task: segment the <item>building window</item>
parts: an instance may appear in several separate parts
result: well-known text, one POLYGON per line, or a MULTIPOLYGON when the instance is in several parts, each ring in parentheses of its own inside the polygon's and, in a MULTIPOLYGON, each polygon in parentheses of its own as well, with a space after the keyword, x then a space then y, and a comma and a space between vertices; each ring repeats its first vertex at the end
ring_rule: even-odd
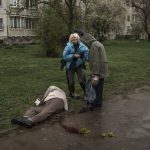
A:
POLYGON ((131 7, 131 0, 124 0, 126 1, 126 5, 129 7, 131 7))
POLYGON ((0 30, 4 29, 3 28, 3 18, 0 18, 0 30))
POLYGON ((26 28, 26 18, 21 18, 21 28, 26 28))
POLYGON ((139 9, 135 7, 134 10, 135 8, 135 12, 139 12, 139 9))
POLYGON ((130 26, 127 26, 127 32, 131 31, 130 30, 130 26))
POLYGON ((2 4, 2 0, 0 0, 0 7, 2 4))
POLYGON ((16 16, 12 16, 11 18, 10 16, 10 28, 21 29, 32 29, 33 27, 33 18, 28 18, 16 16))
POLYGON ((19 5, 20 5, 21 0, 10 0, 10 6, 15 6, 15 7, 19 5))
POLYGON ((20 24, 20 17, 15 17, 17 16, 13 17, 10 17, 10 24, 11 28, 20 28, 21 27, 20 24))
POLYGON ((128 14, 127 19, 127 21, 130 21, 130 16, 128 14))
POLYGON ((135 22, 136 22, 140 21, 140 17, 137 15, 133 15, 132 17, 132 21, 135 22))
POLYGON ((37 4, 38 0, 26 0, 26 6, 27 10, 29 8, 37 8, 37 4))
POLYGON ((132 14, 132 22, 134 22, 135 18, 134 14, 133 16, 132 14))
POLYGON ((15 16, 11 16, 13 17, 10 17, 10 28, 17 28, 21 29, 26 27, 25 20, 26 22, 26 19, 22 17, 15 16))
POLYGON ((27 18, 26 21, 26 28, 28 29, 32 29, 33 27, 33 19, 31 18, 27 18))

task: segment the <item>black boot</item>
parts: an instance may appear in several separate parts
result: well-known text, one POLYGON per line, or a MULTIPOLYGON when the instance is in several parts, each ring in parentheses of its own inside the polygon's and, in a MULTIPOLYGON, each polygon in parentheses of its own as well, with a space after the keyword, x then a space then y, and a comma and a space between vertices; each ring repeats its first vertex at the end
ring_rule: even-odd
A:
POLYGON ((85 94, 85 90, 86 86, 85 83, 81 82, 80 85, 83 90, 84 94, 84 100, 86 100, 85 94))
POLYGON ((85 83, 81 82, 80 85, 84 92, 85 95, 85 87, 86 87, 85 83))
POLYGON ((34 125, 34 123, 27 118, 25 117, 18 117, 11 120, 11 122, 12 124, 16 124, 27 127, 28 128, 32 128, 34 125))
POLYGON ((69 85, 69 96, 71 96, 74 92, 75 94, 75 88, 74 83, 73 83, 69 85))

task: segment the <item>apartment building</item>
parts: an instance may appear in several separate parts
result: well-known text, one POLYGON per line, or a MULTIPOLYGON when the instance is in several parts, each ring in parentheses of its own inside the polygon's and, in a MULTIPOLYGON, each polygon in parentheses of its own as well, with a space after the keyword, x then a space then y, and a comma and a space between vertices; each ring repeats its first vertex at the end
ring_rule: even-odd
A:
POLYGON ((0 38, 1 42, 7 43, 8 42, 14 42, 20 40, 25 40, 30 41, 35 35, 33 28, 35 20, 37 20, 37 11, 36 0, 0 0, 0 38))
MULTIPOLYGON (((38 19, 38 13, 37 9, 38 9, 36 4, 37 2, 37 0, 0 0, 0 42, 9 43, 14 42, 18 43, 18 39, 19 40, 21 44, 21 41, 32 42, 33 37, 35 37, 34 29, 33 29, 35 21, 38 19)), ((129 35, 130 35, 130 29, 132 28, 132 24, 139 21, 139 17, 138 12, 135 8, 133 8, 131 4, 131 0, 122 0, 122 2, 125 8, 125 16, 122 22, 122 31, 118 34, 122 36, 129 35)), ((116 37, 116 33, 111 32, 109 36, 109 38, 115 39, 114 38, 116 37)), ((112 0, 108 0, 106 1, 111 2, 112 0)), ((102 0, 105 1, 107 0, 102 0)))
MULTIPOLYGON (((126 18, 125 22, 124 35, 127 35, 132 36, 132 33, 130 32, 133 26, 133 25, 137 24, 141 24, 141 21, 139 11, 137 8, 133 7, 132 8, 131 0, 125 0, 125 4, 127 12, 126 10, 126 18)), ((140 34, 139 37, 141 39, 146 39, 147 37, 147 36, 144 32, 140 34)))

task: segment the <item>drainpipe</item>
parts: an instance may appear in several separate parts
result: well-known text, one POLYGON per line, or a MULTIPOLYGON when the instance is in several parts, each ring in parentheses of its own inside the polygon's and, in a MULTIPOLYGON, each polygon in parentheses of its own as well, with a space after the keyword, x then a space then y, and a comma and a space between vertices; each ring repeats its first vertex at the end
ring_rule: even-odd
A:
POLYGON ((8 23, 9 23, 8 19, 9 17, 7 13, 7 37, 9 36, 9 24, 8 23))
POLYGON ((7 38, 9 35, 9 21, 8 20, 10 12, 9 11, 9 7, 8 9, 9 5, 7 0, 6 2, 6 11, 7 23, 7 27, 6 25, 7 29, 7 38))

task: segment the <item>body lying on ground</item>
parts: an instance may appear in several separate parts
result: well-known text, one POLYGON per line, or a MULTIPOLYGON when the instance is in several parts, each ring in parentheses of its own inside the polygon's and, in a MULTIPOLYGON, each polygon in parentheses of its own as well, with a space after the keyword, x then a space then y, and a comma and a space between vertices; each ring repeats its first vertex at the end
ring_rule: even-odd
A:
POLYGON ((38 123, 43 121, 47 119, 47 118, 53 114, 58 112, 59 111, 64 110, 68 110, 68 104, 65 92, 61 89, 55 86, 50 86, 47 90, 42 99, 37 99, 35 102, 36 106, 35 107, 31 107, 25 112, 24 116, 20 117, 17 117, 11 120, 12 123, 28 127, 29 128, 31 128, 38 123))

